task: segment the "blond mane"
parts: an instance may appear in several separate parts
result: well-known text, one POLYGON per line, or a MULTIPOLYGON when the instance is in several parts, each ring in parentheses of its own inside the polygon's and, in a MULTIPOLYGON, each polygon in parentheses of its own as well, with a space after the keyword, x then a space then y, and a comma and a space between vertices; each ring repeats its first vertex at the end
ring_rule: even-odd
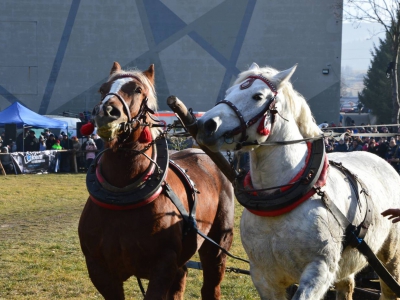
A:
POLYGON ((147 89, 148 93, 147 95, 148 99, 148 107, 155 111, 158 109, 157 97, 156 94, 155 87, 150 81, 142 72, 142 71, 135 69, 131 69, 133 70, 123 70, 115 72, 109 76, 108 81, 111 81, 115 77, 123 75, 131 75, 137 77, 141 82, 147 89))
MULTIPOLYGON (((309 106, 304 98, 301 94, 294 90, 292 85, 290 82, 286 82, 282 88, 278 92, 278 100, 279 96, 285 99, 288 109, 293 116, 300 131, 300 132, 304 138, 319 136, 321 133, 321 131, 317 125, 311 111, 309 106)), ((280 82, 274 82, 273 78, 279 71, 273 68, 267 66, 254 70, 248 70, 243 72, 239 74, 234 84, 238 84, 244 81, 248 76, 255 75, 262 75, 272 82, 276 87, 280 82)))

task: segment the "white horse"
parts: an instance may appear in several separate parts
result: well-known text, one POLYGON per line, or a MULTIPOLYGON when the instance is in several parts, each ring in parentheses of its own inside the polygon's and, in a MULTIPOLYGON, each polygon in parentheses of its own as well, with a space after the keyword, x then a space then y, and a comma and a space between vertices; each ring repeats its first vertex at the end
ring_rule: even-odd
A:
MULTIPOLYGON (((281 72, 269 67, 261 68, 254 62, 249 70, 242 72, 233 85, 227 90, 225 100, 204 114, 198 121, 197 141, 213 151, 235 150, 242 144, 244 151, 250 151, 250 168, 249 175, 253 197, 272 199, 292 189, 308 164, 310 148, 305 141, 281 144, 276 141, 292 141, 321 137, 322 133, 314 121, 311 111, 304 98, 294 90, 289 80, 297 66, 281 72)), ((354 288, 354 275, 368 265, 365 257, 354 247, 344 245, 345 230, 337 215, 327 208, 318 193, 300 200, 288 207, 260 211, 251 207, 243 211, 240 228, 242 242, 250 260, 251 277, 261 299, 286 299, 286 288, 295 283, 299 284, 293 299, 321 299, 332 285, 336 287, 337 299, 351 299, 354 288)), ((319 183, 315 183, 314 187, 321 186, 320 191, 324 192, 344 215, 355 225, 361 224, 366 217, 367 209, 372 213, 370 220, 372 224, 367 231, 364 240, 398 282, 400 275, 400 227, 381 216, 381 212, 389 208, 400 207, 400 178, 392 167, 376 155, 364 152, 329 153, 328 160, 340 163, 359 178, 358 188, 366 187, 370 200, 361 192, 358 200, 348 178, 332 163, 318 174, 319 183)), ((397 299, 391 289, 381 280, 381 299, 397 299)), ((327 166, 327 161, 320 154, 321 165, 327 166)), ((260 205, 270 205, 267 200, 260 205)), ((236 192, 243 186, 237 185, 236 192)))

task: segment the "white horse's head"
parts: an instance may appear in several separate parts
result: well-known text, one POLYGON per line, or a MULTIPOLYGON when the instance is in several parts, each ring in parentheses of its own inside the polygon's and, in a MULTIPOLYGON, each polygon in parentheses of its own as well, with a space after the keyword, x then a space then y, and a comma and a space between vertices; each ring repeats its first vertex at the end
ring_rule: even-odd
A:
MULTIPOLYGON (((286 140, 297 137, 309 137, 319 135, 320 131, 313 118, 309 107, 303 97, 295 91, 289 81, 297 66, 280 72, 270 67, 261 68, 254 62, 249 69, 239 74, 238 78, 226 92, 225 99, 221 101, 213 108, 205 113, 198 121, 198 132, 197 139, 199 143, 205 145, 213 151, 236 150, 238 143, 246 141, 256 141, 260 143, 267 141, 286 140)), ((244 150, 249 150, 253 147, 244 147, 244 150)))

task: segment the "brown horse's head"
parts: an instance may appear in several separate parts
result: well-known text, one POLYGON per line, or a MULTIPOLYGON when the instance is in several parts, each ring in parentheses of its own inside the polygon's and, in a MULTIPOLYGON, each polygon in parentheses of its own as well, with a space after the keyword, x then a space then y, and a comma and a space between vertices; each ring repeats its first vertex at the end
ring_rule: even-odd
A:
POLYGON ((152 121, 148 114, 152 114, 157 107, 156 93, 154 87, 154 65, 151 65, 146 71, 142 72, 137 70, 129 71, 123 71, 119 63, 114 62, 110 72, 109 80, 100 86, 101 99, 100 103, 96 105, 92 113, 98 130, 97 132, 100 137, 109 142, 111 147, 119 142, 130 141, 128 142, 137 141, 145 128, 144 123, 151 123, 152 121))

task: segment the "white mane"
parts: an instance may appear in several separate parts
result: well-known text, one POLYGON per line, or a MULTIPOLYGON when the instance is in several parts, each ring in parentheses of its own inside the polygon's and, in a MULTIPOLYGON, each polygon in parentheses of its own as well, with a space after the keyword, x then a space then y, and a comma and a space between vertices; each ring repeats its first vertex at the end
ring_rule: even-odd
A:
MULTIPOLYGON (((278 100, 279 98, 279 94, 283 95, 287 104, 288 109, 292 115, 298 126, 300 131, 304 138, 313 137, 320 135, 321 131, 317 125, 313 117, 309 106, 304 98, 301 94, 294 90, 292 85, 290 82, 286 82, 283 87, 282 86, 278 92, 278 100)), ((248 76, 255 75, 262 75, 272 82, 276 87, 280 83, 273 80, 274 75, 280 72, 275 69, 267 66, 254 70, 247 70, 239 74, 238 77, 234 83, 235 85, 240 83, 244 81, 248 76)))

